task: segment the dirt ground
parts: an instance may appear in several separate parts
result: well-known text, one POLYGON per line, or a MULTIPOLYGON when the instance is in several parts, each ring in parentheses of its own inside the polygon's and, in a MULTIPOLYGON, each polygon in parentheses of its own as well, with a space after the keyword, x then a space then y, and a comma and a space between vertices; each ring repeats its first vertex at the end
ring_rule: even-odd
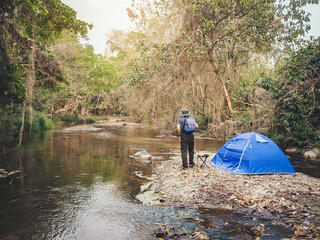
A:
MULTIPOLYGON (((195 167, 186 170, 182 170, 180 152, 176 152, 174 157, 170 160, 164 162, 157 168, 153 182, 143 191, 136 197, 145 204, 159 204, 172 205, 180 207, 218 207, 244 211, 251 215, 260 214, 277 216, 280 222, 290 226, 295 234, 297 238, 303 237, 320 239, 320 180, 300 173, 294 174, 252 175, 243 175, 233 174, 210 166, 210 160, 208 160, 208 166, 200 168, 201 162, 200 160, 195 167)), ((213 159, 214 153, 211 153, 209 159, 213 159)), ((197 154, 201 155, 205 153, 198 152, 197 154)))

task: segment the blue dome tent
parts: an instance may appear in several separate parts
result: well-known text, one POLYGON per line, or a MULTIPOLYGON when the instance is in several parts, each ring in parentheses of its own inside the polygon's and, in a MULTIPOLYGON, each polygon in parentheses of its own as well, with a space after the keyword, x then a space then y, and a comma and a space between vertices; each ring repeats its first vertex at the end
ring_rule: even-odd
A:
POLYGON ((265 136, 254 132, 248 132, 236 136, 229 140, 216 154, 211 161, 213 166, 232 173, 241 174, 260 174, 283 173, 296 173, 290 162, 281 149, 271 140, 265 136))

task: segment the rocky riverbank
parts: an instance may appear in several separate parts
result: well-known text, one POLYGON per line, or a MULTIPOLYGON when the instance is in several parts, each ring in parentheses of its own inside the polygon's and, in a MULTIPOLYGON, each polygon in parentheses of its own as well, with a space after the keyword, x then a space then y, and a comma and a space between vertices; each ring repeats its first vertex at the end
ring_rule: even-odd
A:
POLYGON ((290 147, 286 149, 285 152, 289 154, 293 154, 303 156, 305 158, 310 159, 316 161, 320 161, 320 149, 316 148, 307 150, 308 151, 304 151, 300 149, 299 149, 296 147, 290 147), (302 151, 303 154, 301 154, 302 151), (299 153, 300 152, 300 155, 299 153))
MULTIPOLYGON (((300 173, 295 174, 257 175, 238 175, 230 173, 211 167, 211 165, 200 168, 201 161, 195 167, 184 170, 181 169, 181 162, 180 153, 177 151, 171 159, 158 166, 152 183, 136 197, 145 204, 156 204, 173 205, 179 207, 205 207, 209 208, 216 207, 225 208, 243 212, 252 216, 259 215, 276 217, 279 223, 291 227, 296 237, 307 237, 315 238, 320 237, 320 180, 300 173)), ((208 159, 212 159, 214 153, 211 153, 208 159)))
MULTIPOLYGON (((196 166, 187 170, 182 170, 181 163, 180 150, 172 153, 174 156, 170 160, 164 161, 156 168, 154 176, 151 182, 142 187, 141 192, 137 197, 142 203, 147 204, 171 205, 176 207, 205 208, 217 208, 229 209, 242 212, 253 217, 260 217, 258 216, 277 218, 276 224, 287 226, 291 228, 295 238, 320 239, 320 180, 300 173, 287 175, 282 174, 270 175, 238 175, 230 173, 211 167, 208 160, 208 165, 200 169, 201 161, 198 162, 196 166)), ((126 119, 111 118, 107 121, 99 121, 89 127, 99 129, 113 127, 125 127, 134 128, 147 127, 142 124, 128 122, 126 119)), ((212 159, 215 153, 210 153, 208 159, 212 159)), ((203 155, 210 152, 199 152, 195 154, 203 155)), ((84 130, 90 126, 85 126, 84 130)))

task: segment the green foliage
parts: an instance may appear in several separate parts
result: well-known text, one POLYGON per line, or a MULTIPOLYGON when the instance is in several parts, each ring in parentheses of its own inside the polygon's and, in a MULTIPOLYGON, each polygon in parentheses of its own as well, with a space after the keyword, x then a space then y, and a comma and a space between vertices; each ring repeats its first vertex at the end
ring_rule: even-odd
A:
POLYGON ((147 118, 148 122, 149 128, 151 128, 153 124, 153 121, 151 117, 149 117, 147 118))
POLYGON ((20 115, 21 108, 13 104, 9 104, 11 105, 1 105, 0 110, 0 142, 4 141, 9 140, 13 137, 18 135, 20 127, 21 127, 21 113, 20 115))
POLYGON ((0 98, 4 104, 4 102, 9 103, 12 101, 21 101, 23 98, 25 93, 24 91, 25 87, 25 83, 26 67, 19 64, 12 56, 14 51, 12 47, 6 48, 4 42, 5 39, 1 37, 7 37, 2 34, 1 28, 0 30, 0 98))
POLYGON ((1 104, 0 108, 1 114, 0 141, 16 137, 19 133, 22 121, 21 118, 22 113, 20 105, 30 93, 30 100, 26 103, 34 108, 36 113, 32 124, 25 120, 25 126, 24 131, 29 133, 32 126, 32 132, 44 131, 53 127, 52 123, 44 114, 38 113, 43 111, 47 112, 52 109, 52 105, 48 104, 58 83, 64 80, 64 76, 58 63, 52 54, 48 53, 48 48, 54 41, 64 30, 68 30, 75 34, 86 35, 88 30, 92 25, 86 23, 76 18, 76 11, 66 5, 60 0, 2 0, 0 4, 0 99, 1 104))
POLYGON ((275 80, 273 78, 266 76, 267 77, 262 77, 261 81, 258 83, 258 87, 259 86, 270 92, 274 92, 275 90, 274 88, 276 84, 275 80))
MULTIPOLYGON (((148 46, 143 44, 143 47, 137 46, 136 50, 139 55, 138 61, 133 62, 130 66, 131 73, 126 76, 127 82, 132 86, 146 83, 149 80, 156 74, 165 68, 170 69, 170 61, 175 57, 175 52, 169 51, 168 44, 163 43, 163 44, 153 43, 148 46)), ((141 42, 138 43, 141 44, 141 42)))
MULTIPOLYGON (((298 42, 308 29, 309 18, 303 8, 308 3, 318 4, 318 0, 278 1, 267 1, 207 0, 171 1, 152 1, 136 0, 129 12, 132 19, 138 23, 140 34, 119 34, 120 37, 112 41, 115 50, 125 59, 125 63, 130 69, 127 73, 126 79, 133 90, 139 89, 143 94, 142 99, 154 99, 141 104, 152 112, 151 105, 166 108, 168 113, 176 106, 186 102, 202 113, 210 115, 217 114, 217 121, 229 119, 228 111, 232 113, 236 109, 235 115, 244 114, 241 127, 250 122, 250 116, 260 117, 267 112, 259 102, 258 96, 253 95, 253 89, 258 86, 271 91, 272 82, 267 82, 272 78, 259 76, 259 70, 253 74, 255 67, 253 63, 261 55, 268 57, 265 61, 270 66, 274 64, 268 52, 277 51, 280 45, 282 51, 284 42, 293 45, 298 42), (167 31, 163 32, 162 38, 158 36, 161 25, 167 23, 171 17, 172 24, 167 24, 167 31), (179 99, 171 105, 167 104, 175 97, 179 99), (169 7, 169 2, 178 6, 178 10, 173 7, 169 7), (151 89, 158 94, 148 96, 151 89), (218 105, 227 103, 228 109, 218 105), (257 107, 251 113, 247 108, 257 107), (221 94, 226 102, 221 103, 221 94), (210 104, 216 104, 211 109, 210 104), (133 59, 127 56, 134 56, 133 59), (219 79, 219 83, 214 81, 219 79), (169 42, 166 38, 170 38, 169 42)), ((255 123, 260 123, 259 119, 254 119, 255 123)))
POLYGON ((72 31, 76 34, 78 33, 84 36, 87 34, 88 28, 92 29, 92 25, 80 20, 79 21, 76 17, 77 12, 60 0, 49 0, 45 1, 35 0, 17 0, 13 2, 17 5, 15 7, 21 5, 22 14, 18 16, 19 23, 24 29, 25 36, 32 37, 34 31, 35 31, 40 42, 44 43, 45 42, 53 40, 57 36, 61 34, 63 30, 68 30, 72 31), (36 29, 33 29, 33 20, 35 23, 36 29))
POLYGON ((118 77, 118 71, 116 67, 100 55, 95 54, 92 46, 83 46, 75 35, 65 32, 53 47, 53 52, 59 61, 64 67, 68 81, 67 84, 62 84, 55 90, 55 97, 51 98, 51 102, 50 105, 59 108, 65 105, 70 101, 79 102, 79 107, 83 107, 88 111, 93 112, 100 107, 102 103, 112 91, 119 87, 122 83, 122 79, 118 77))
POLYGON ((212 116, 209 116, 205 114, 202 114, 195 116, 195 119, 198 125, 200 131, 204 131, 204 130, 208 129, 208 126, 211 122, 212 124, 212 116))
MULTIPOLYGON (((51 119, 50 119, 42 113, 39 112, 38 111, 32 119, 32 126, 28 120, 29 119, 28 116, 27 117, 25 120, 25 125, 24 132, 28 133, 29 131, 30 133, 30 126, 31 128, 31 132, 34 133, 38 133, 44 131, 49 130, 54 128, 54 125, 51 119)), ((19 125, 17 126, 21 127, 21 117, 19 120, 19 125)), ((27 111, 27 115, 30 114, 27 111)))
MULTIPOLYGON (((302 40, 302 36, 311 28, 307 23, 310 21, 309 14, 302 8, 308 4, 318 4, 319 0, 279 1, 272 0, 270 1, 261 1, 249 0, 245 1, 229 0, 207 0, 203 1, 195 0, 190 0, 189 9, 193 16, 193 19, 197 19, 199 25, 196 31, 195 40, 199 43, 207 48, 215 48, 218 43, 225 42, 226 45, 230 41, 234 40, 237 44, 245 46, 252 49, 263 51, 270 51, 271 48, 275 41, 286 43, 290 45, 292 42, 297 43, 302 40)), ((194 22, 189 21, 185 28, 194 29, 194 22)), ((187 34, 188 38, 192 39, 191 35, 187 34)))
POLYGON ((67 114, 61 117, 60 118, 61 121, 66 122, 77 122, 81 119, 80 118, 74 115, 70 114, 67 114))
POLYGON ((35 41, 37 48, 38 65, 36 71, 44 73, 48 71, 53 79, 52 69, 51 71, 52 66, 47 65, 50 58, 44 60, 41 53, 45 52, 46 47, 59 35, 66 29, 71 31, 76 34, 86 35, 88 28, 92 28, 92 26, 76 18, 76 12, 71 8, 60 1, 62 0, 49 0, 45 1, 35 0, 3 0, 0 5, 0 22, 2 27, 0 29, 0 83, 0 98, 9 103, 11 99, 15 101, 22 101, 24 94, 25 82, 28 59, 30 54, 32 42, 35 41))
POLYGON ((273 1, 262 1, 258 3, 253 0, 246 1, 222 0, 208 0, 204 1, 192 0, 189 7, 194 19, 198 19, 199 25, 196 35, 196 41, 207 48, 211 48, 219 42, 232 39, 236 40, 241 44, 250 43, 249 46, 260 48, 264 48, 275 41, 273 38, 274 31, 272 22, 275 20, 275 12, 273 1), (242 17, 241 21, 237 20, 242 17))
POLYGON ((247 102, 248 100, 248 96, 251 95, 253 90, 254 84, 253 80, 248 78, 240 77, 240 79, 238 85, 239 86, 235 86, 234 89, 230 88, 231 91, 229 91, 235 93, 240 97, 239 101, 240 100, 244 102, 247 102))
POLYGON ((42 113, 37 113, 35 117, 33 118, 32 131, 33 132, 39 132, 49 130, 54 128, 54 125, 51 119, 50 119, 42 113))
MULTIPOLYGON (((17 104, 10 104, 6 105, 2 104, 0 107, 0 142, 8 141, 16 138, 19 134, 22 122, 21 117, 22 108, 17 104)), ((32 124, 32 132, 35 133, 48 130, 53 129, 54 125, 51 119, 50 119, 42 113, 36 111, 32 124)), ((24 130, 27 134, 30 130, 31 123, 27 121, 28 117, 26 119, 24 130)), ((28 116, 28 111, 27 114, 28 116)))
POLYGON ((275 118, 275 126, 274 130, 276 134, 276 140, 283 144, 303 146, 312 146, 319 145, 320 131, 320 44, 320 38, 312 42, 306 47, 296 52, 292 53, 283 66, 279 69, 280 81, 276 83, 273 91, 274 97, 277 101, 276 109, 274 114, 275 118))
POLYGON ((242 112, 242 114, 238 117, 240 117, 239 122, 239 126, 246 126, 252 123, 253 117, 253 113, 252 108, 247 108, 246 110, 242 112))

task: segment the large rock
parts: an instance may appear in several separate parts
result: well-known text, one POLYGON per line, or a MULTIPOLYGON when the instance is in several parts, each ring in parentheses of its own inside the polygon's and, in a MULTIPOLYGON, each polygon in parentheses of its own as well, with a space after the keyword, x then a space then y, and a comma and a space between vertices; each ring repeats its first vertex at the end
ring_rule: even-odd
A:
POLYGON ((291 154, 296 154, 298 151, 298 147, 290 147, 286 149, 285 152, 291 154))
POLYGON ((135 159, 136 158, 138 158, 142 160, 150 160, 152 157, 150 153, 146 151, 140 151, 134 154, 135 159))
POLYGON ((306 158, 313 159, 313 160, 320 159, 320 149, 313 149, 308 151, 307 150, 304 154, 305 159, 306 158))

